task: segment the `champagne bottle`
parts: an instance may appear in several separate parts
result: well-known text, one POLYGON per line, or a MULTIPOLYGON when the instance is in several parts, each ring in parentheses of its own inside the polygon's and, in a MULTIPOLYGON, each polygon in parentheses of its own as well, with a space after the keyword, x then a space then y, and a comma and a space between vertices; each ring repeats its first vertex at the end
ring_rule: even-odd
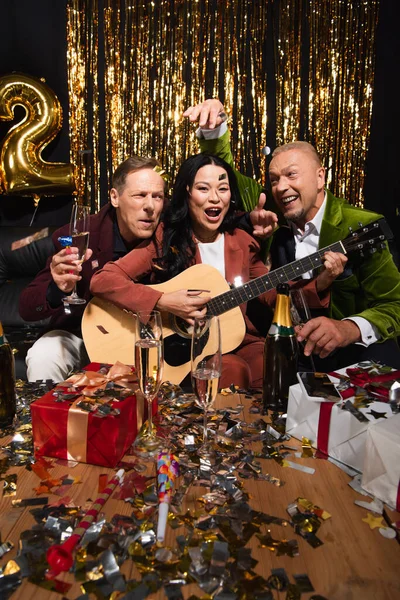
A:
POLYGON ((289 392, 289 386, 297 382, 296 375, 297 371, 298 345, 293 326, 290 313, 289 284, 278 284, 277 289, 277 297, 273 319, 265 340, 264 349, 263 392, 263 404, 266 409, 279 412, 286 412, 289 392))
POLYGON ((5 340, 2 325, 0 321, 0 427, 5 427, 11 424, 15 415, 16 409, 16 402, 14 376, 14 359, 10 345, 5 340))

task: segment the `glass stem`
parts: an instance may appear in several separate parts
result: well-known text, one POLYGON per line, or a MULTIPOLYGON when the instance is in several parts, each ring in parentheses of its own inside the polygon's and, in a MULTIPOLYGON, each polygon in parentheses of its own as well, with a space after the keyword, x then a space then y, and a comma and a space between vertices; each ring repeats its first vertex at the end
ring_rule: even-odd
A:
MULTIPOLYGON (((316 369, 314 361, 312 354, 310 354, 307 358, 309 359, 313 372, 316 372, 316 369)), ((304 352, 305 346, 306 346, 306 342, 304 339, 304 341, 300 343, 302 353, 305 358, 304 352)))
POLYGON ((149 436, 153 436, 153 424, 152 407, 152 403, 153 399, 152 398, 147 400, 148 404, 148 424, 149 436))
POLYGON ((207 414, 207 410, 204 410, 203 419, 203 445, 205 445, 206 444, 208 439, 207 422, 208 421, 207 414))

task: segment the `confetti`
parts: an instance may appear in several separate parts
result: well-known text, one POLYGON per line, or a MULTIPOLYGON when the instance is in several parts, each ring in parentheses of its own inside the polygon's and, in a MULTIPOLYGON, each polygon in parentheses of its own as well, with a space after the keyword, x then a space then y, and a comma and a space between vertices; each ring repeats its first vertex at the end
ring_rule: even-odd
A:
POLYGON ((119 485, 123 477, 124 471, 120 469, 109 482, 106 488, 93 505, 70 537, 66 541, 63 545, 54 545, 49 548, 46 556, 49 564, 52 570, 52 576, 56 575, 61 572, 69 570, 73 563, 72 553, 74 549, 79 542, 85 532, 97 516, 101 508, 113 491, 117 485, 119 485))
POLYGON ((383 514, 383 502, 376 498, 374 498, 373 502, 367 502, 356 500, 353 502, 357 505, 368 510, 373 512, 377 514, 383 514))
POLYGON ((2 557, 13 548, 13 544, 10 542, 5 542, 1 544, 0 545, 0 558, 2 557))
POLYGON ((389 527, 380 527, 379 529, 379 533, 384 537, 388 539, 395 539, 397 536, 396 532, 393 528, 389 527))
MULTIPOLYGON (((215 580, 223 575, 226 585, 236 597, 251 598, 256 596, 271 599, 271 588, 266 579, 255 574, 253 570, 257 562, 245 546, 254 537, 278 556, 285 555, 293 558, 299 554, 298 541, 287 534, 289 526, 315 548, 322 543, 316 536, 326 511, 304 498, 298 498, 295 511, 289 520, 253 510, 243 480, 250 478, 265 480, 279 487, 285 483, 265 470, 266 461, 271 459, 280 464, 298 447, 287 443, 283 419, 277 416, 271 424, 262 418, 249 424, 242 421, 243 405, 232 401, 232 406, 213 412, 211 425, 216 459, 208 463, 195 454, 200 440, 201 422, 191 394, 184 394, 180 388, 167 383, 159 397, 160 425, 169 444, 169 451, 180 464, 180 484, 170 490, 168 523, 172 529, 181 528, 185 533, 177 536, 175 549, 158 546, 156 533, 158 494, 164 482, 159 479, 157 488, 154 476, 142 475, 143 463, 123 461, 127 471, 121 486, 113 493, 113 498, 131 502, 130 517, 116 514, 108 523, 101 514, 86 530, 81 540, 82 547, 75 553, 74 574, 78 581, 85 581, 83 589, 98 595, 113 586, 113 572, 116 582, 121 582, 119 566, 131 556, 143 580, 134 589, 149 592, 150 578, 152 591, 167 587, 171 598, 179 597, 181 587, 194 579, 202 583, 203 594, 215 593, 215 580), (182 501, 193 485, 204 489, 195 511, 182 512, 182 501), (269 525, 285 527, 280 535, 262 532, 269 525), (261 452, 255 453, 249 445, 260 441, 261 452)), ((36 583, 43 584, 48 566, 45 562, 33 565, 26 564, 25 556, 32 551, 34 540, 39 540, 41 554, 71 538, 72 533, 92 503, 88 500, 84 507, 75 506, 66 492, 70 486, 81 482, 80 477, 73 477, 70 470, 57 479, 50 477, 52 466, 59 461, 39 461, 33 463, 32 467, 38 477, 42 494, 46 489, 63 497, 53 497, 51 505, 37 506, 30 510, 37 524, 35 530, 21 533, 22 552, 21 557, 22 570, 17 577, 30 577, 37 571, 36 583)), ((301 584, 287 581, 285 590, 298 593, 301 584)), ((250 407, 255 397, 243 395, 244 401, 250 407)), ((99 476, 99 493, 103 489, 105 477, 99 476)), ((32 498, 44 504, 46 498, 32 498)), ((59 585, 51 582, 54 590, 59 585)), ((65 463, 68 470, 72 465, 65 463)))
POLYGON ((17 481, 17 475, 15 474, 9 474, 11 475, 6 475, 3 479, 3 497, 16 495, 17 481))
POLYGON ((312 458, 314 454, 313 452, 312 443, 308 438, 304 437, 302 437, 302 451, 301 458, 312 458))
POLYGON ((283 467, 289 467, 303 472, 309 474, 313 474, 315 473, 315 469, 313 468, 298 464, 291 461, 285 460, 284 460, 282 464, 283 467))
POLYGON ((368 524, 371 530, 379 527, 381 528, 385 528, 383 517, 374 517, 372 513, 367 513, 366 517, 362 519, 362 521, 368 524))

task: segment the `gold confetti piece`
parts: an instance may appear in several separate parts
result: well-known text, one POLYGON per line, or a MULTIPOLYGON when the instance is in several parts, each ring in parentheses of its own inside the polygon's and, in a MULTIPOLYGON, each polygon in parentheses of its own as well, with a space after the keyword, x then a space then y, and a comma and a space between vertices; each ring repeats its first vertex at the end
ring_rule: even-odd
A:
POLYGON ((371 513, 367 513, 366 517, 362 519, 362 521, 368 524, 371 530, 377 528, 385 528, 385 524, 383 518, 384 517, 376 517, 371 513))
POLYGON ((312 458, 314 455, 312 446, 312 442, 307 438, 306 437, 302 437, 302 451, 301 458, 312 458))
POLYGON ((104 574, 101 567, 95 567, 95 568, 88 572, 87 572, 86 576, 89 581, 95 581, 100 579, 104 577, 104 574))
POLYGON ((170 176, 166 171, 166 170, 161 167, 157 165, 154 168, 153 166, 153 171, 154 171, 162 177, 162 179, 166 182, 170 181, 171 177, 170 176))
POLYGON ((306 510, 315 514, 320 518, 324 520, 331 518, 331 514, 318 506, 313 504, 313 503, 305 498, 298 497, 296 502, 306 510))
POLYGON ((271 551, 275 551, 277 556, 280 556, 285 554, 291 557, 298 556, 298 544, 296 540, 289 540, 289 541, 285 539, 281 540, 277 540, 273 539, 269 531, 266 535, 255 534, 260 542, 260 547, 267 548, 271 551))
POLYGON ((15 574, 20 572, 20 568, 18 564, 13 560, 9 560, 11 561, 8 561, 3 570, 3 576, 15 574))
POLYGON ((331 518, 331 514, 325 510, 321 509, 317 510, 314 510, 315 514, 319 517, 324 520, 331 518), (320 511, 322 512, 319 512, 320 511))
POLYGON ((305 509, 309 511, 311 511, 313 508, 314 507, 313 503, 305 498, 303 498, 299 497, 298 499, 297 497, 297 503, 305 509))

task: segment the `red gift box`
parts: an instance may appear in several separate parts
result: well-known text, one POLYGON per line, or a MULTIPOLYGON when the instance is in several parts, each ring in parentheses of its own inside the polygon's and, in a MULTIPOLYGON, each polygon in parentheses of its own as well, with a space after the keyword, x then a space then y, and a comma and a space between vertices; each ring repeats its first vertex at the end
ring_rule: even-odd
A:
MULTIPOLYGON (((147 419, 147 404, 142 394, 132 394, 124 399, 112 402, 112 407, 120 411, 119 415, 96 416, 96 412, 90 412, 80 409, 76 405, 82 396, 73 402, 65 401, 56 403, 54 394, 51 390, 41 398, 34 401, 31 405, 32 427, 35 455, 53 457, 109 467, 115 467, 130 447, 142 425, 143 421, 147 419)), ((98 371, 102 365, 98 363, 91 363, 84 369, 89 373, 98 371)), ((102 385, 97 380, 92 389, 105 388, 105 381, 102 385)), ((108 382, 112 380, 123 384, 123 377, 108 378, 108 382)))

